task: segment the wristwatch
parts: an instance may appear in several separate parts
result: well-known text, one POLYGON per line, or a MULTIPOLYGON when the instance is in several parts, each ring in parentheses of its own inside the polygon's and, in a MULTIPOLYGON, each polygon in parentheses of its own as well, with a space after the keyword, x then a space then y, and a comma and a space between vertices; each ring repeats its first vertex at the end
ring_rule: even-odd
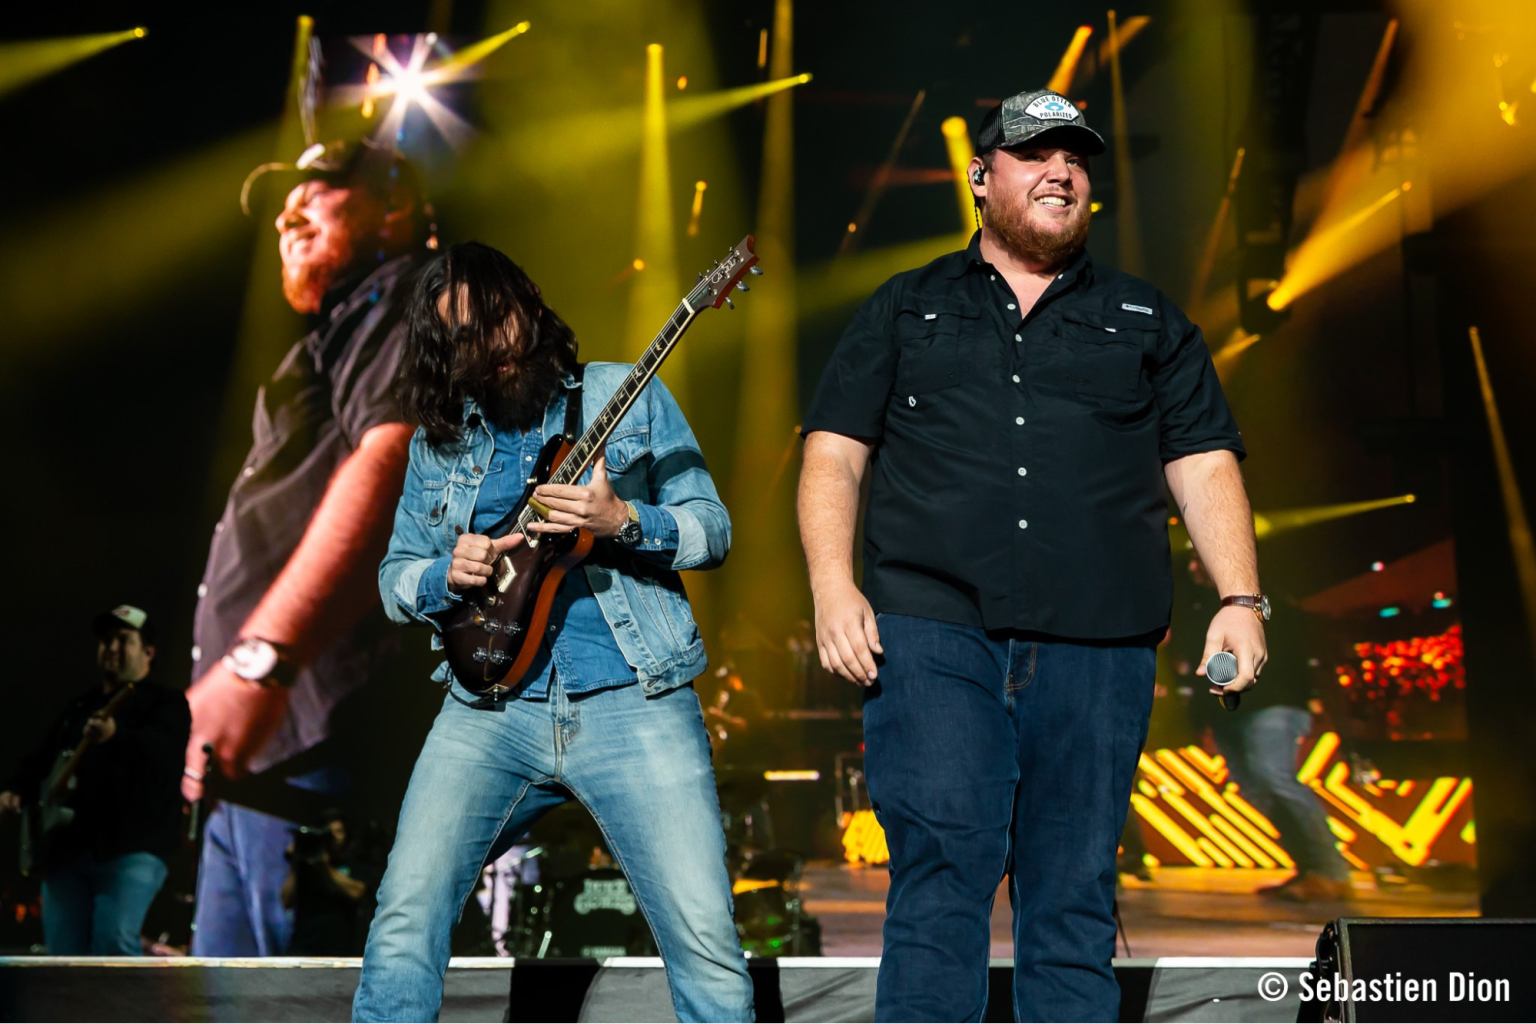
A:
POLYGON ((1268 597, 1262 593, 1252 595, 1235 595, 1222 598, 1220 606, 1225 607, 1234 605, 1250 608, 1258 618, 1260 622, 1268 622, 1271 617, 1271 605, 1268 597))
POLYGON ((277 645, 260 638, 243 638, 237 642, 222 659, 222 664, 241 679, 264 686, 291 686, 296 679, 297 668, 284 657, 277 645))
POLYGON ((618 541, 628 546, 638 545, 643 539, 641 524, 637 507, 631 502, 625 502, 629 517, 621 527, 617 535, 618 541))

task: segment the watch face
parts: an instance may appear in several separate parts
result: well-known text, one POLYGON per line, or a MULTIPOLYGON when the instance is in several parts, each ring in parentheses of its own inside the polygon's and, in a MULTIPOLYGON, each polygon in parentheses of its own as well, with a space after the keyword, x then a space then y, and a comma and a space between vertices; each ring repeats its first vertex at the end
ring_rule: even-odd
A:
POLYGON ((1263 595, 1259 595, 1259 609, 1261 617, 1266 622, 1270 620, 1271 614, 1271 605, 1267 596, 1263 595))
POLYGON ((261 680, 268 676, 276 666, 277 658, 276 651, 271 645, 258 640, 246 640, 236 645, 230 652, 236 674, 247 680, 261 680))
POLYGON ((618 536, 621 542, 628 544, 635 544, 641 540, 641 529, 640 524, 631 520, 626 522, 621 528, 618 536))

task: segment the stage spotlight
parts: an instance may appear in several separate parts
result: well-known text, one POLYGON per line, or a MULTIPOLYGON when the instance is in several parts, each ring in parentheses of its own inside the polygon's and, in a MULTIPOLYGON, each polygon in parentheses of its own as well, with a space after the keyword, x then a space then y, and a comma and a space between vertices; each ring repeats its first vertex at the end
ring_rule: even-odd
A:
POLYGON ((145 37, 147 29, 136 28, 119 32, 0 44, 0 96, 38 79, 54 73, 120 44, 145 37))
POLYGON ((1082 54, 1093 31, 1090 25, 1081 25, 1076 30, 1046 87, 1056 92, 1064 94, 1070 90, 1082 54))
POLYGON ((691 237, 697 236, 699 232, 705 190, 707 189, 707 182, 700 180, 695 183, 695 191, 692 203, 687 233, 691 237))
POLYGON ((975 199, 969 185, 968 168, 975 154, 969 135, 968 124, 963 117, 953 116, 944 120, 940 127, 945 140, 955 185, 961 229, 969 230, 974 223, 975 199))
POLYGON ((636 257, 631 264, 633 270, 637 271, 641 271, 645 270, 646 264, 642 258, 636 257))

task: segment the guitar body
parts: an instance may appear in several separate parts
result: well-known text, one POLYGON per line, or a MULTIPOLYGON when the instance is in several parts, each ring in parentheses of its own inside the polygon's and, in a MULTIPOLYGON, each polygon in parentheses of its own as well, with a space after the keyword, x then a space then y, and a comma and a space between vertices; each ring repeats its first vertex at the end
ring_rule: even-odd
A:
POLYGON ((526 541, 498 558, 491 582, 468 592, 440 620, 446 657, 453 674, 465 689, 482 698, 497 699, 520 688, 549 628, 550 610, 561 582, 591 551, 596 538, 586 529, 564 534, 538 534, 525 528, 549 509, 532 500, 533 489, 545 483, 572 484, 588 468, 699 310, 729 304, 731 289, 748 290, 742 279, 747 273, 760 273, 750 234, 700 278, 578 440, 558 435, 543 445, 528 486, 506 519, 513 524, 507 533, 522 533, 526 541))
MULTIPOLYGON (((456 679, 473 695, 496 697, 516 689, 531 666, 548 625, 550 609, 563 577, 590 553, 595 540, 590 531, 580 530, 568 535, 526 534, 532 543, 524 543, 498 559, 494 578, 485 586, 464 592, 462 602, 442 617, 442 634, 446 657, 456 679)), ((572 450, 569 441, 558 436, 545 444, 537 461, 529 485, 514 510, 514 516, 523 510, 536 487, 548 481, 572 450)))
POLYGON ((60 789, 66 796, 75 789, 75 780, 72 775, 61 778, 66 769, 72 769, 70 752, 65 752, 42 787, 44 797, 37 803, 23 807, 20 815, 21 833, 19 866, 23 875, 30 876, 46 864, 53 842, 60 830, 72 822, 76 812, 60 798, 52 798, 48 794, 60 789))

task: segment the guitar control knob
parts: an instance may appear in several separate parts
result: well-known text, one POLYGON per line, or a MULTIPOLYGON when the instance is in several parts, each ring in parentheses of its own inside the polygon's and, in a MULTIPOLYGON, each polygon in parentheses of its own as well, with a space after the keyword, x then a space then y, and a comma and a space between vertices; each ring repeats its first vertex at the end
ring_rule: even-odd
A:
POLYGON ((483 663, 487 661, 489 654, 486 648, 476 648, 471 658, 477 662, 483 663))

